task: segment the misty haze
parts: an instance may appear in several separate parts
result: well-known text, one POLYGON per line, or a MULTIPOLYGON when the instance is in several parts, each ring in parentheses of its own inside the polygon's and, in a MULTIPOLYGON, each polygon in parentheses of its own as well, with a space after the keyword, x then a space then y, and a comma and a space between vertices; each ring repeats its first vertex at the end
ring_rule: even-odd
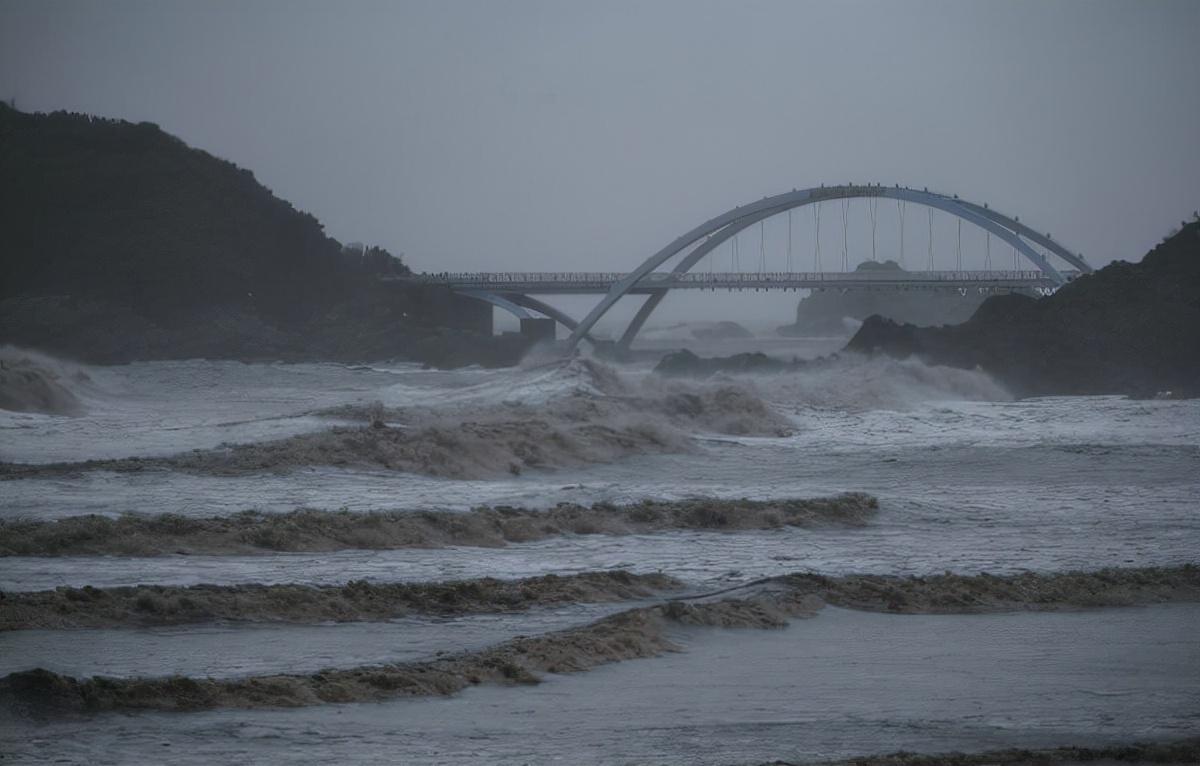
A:
POLYGON ((1013 2, 731 0, 567 1, 0 0, 0 757, 5 763, 671 765, 1200 764, 1200 5, 1188 0, 1013 2))

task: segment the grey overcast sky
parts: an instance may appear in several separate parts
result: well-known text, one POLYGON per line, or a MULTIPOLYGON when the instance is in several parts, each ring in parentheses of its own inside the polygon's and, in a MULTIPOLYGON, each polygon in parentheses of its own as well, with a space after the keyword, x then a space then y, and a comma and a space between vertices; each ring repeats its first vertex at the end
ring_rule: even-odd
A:
MULTIPOLYGON (((1135 260, 1200 205, 1200 1, 806 2, 679 0, 335 2, 292 0, 139 1, 0 0, 0 95, 28 111, 69 110, 157 123, 188 142, 246 167, 276 193, 317 216, 337 239, 382 244, 420 269, 627 269, 692 225, 738 204, 796 187, 852 181, 925 186, 990 204, 1050 233, 1097 265, 1119 258, 1135 260)), ((909 220, 908 247, 925 251, 924 217, 909 220)))

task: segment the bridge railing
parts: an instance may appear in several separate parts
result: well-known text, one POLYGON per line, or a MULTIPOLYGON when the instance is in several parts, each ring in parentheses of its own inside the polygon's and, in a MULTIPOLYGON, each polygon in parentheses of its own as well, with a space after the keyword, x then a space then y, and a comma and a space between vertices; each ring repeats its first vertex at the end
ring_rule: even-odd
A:
POLYGON ((579 283, 614 282, 624 277, 626 273, 616 272, 441 272, 416 275, 414 281, 442 284, 454 284, 477 283, 482 284, 535 283, 565 283, 574 284, 579 283))
POLYGON ((1042 272, 1035 270, 1009 271, 963 271, 919 271, 897 272, 864 271, 846 272, 737 272, 730 273, 710 272, 691 272, 679 275, 651 273, 639 283, 640 285, 659 280, 680 284, 690 283, 783 282, 918 282, 1040 281, 1046 278, 1042 272))
MULTIPOLYGON (((1047 278, 1043 272, 1036 270, 955 270, 898 272, 865 270, 849 272, 690 272, 682 274, 656 272, 646 275, 637 284, 641 287, 680 285, 723 285, 781 283, 813 283, 834 282, 842 284, 855 282, 899 284, 917 282, 977 283, 982 282, 1042 282, 1047 278)), ((415 275, 410 281, 459 287, 501 288, 522 285, 549 285, 578 286, 612 285, 628 275, 622 272, 443 272, 415 275)), ((1063 273, 1071 279, 1076 272, 1063 273)))

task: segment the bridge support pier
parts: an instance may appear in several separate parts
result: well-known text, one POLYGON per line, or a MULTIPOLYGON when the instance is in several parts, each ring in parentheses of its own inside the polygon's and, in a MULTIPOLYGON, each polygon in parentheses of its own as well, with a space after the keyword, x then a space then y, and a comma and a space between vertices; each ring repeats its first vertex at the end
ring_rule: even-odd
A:
POLYGON ((553 342, 556 338, 556 320, 549 318, 532 317, 520 319, 520 332, 522 336, 534 344, 545 342, 553 342))
MULTIPOLYGON (((561 324, 573 333, 577 327, 577 322, 565 313, 531 296, 513 292, 490 292, 479 290, 463 290, 456 295, 478 306, 482 306, 487 313, 490 334, 492 330, 492 306, 498 307, 517 317, 521 324, 521 334, 531 337, 535 335, 541 339, 556 340, 554 324, 561 324), (531 316, 528 309, 544 315, 546 319, 531 316), (544 322, 549 322, 549 330, 544 322)), ((591 336, 585 333, 582 338, 590 343, 594 342, 591 336)))

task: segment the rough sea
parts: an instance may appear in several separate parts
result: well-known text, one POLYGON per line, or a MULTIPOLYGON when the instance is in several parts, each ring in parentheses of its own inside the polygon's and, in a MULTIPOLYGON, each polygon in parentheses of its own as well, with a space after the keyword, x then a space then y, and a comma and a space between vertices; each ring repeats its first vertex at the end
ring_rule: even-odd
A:
MULTIPOLYGON (((503 505, 530 508, 697 497, 775 499, 867 492, 879 499, 879 513, 865 525, 732 532, 687 530, 635 535, 568 535, 492 548, 471 547, 220 555, 104 556, 11 556, 0 558, 0 590, 11 592, 86 585, 391 582, 523 577, 614 569, 671 574, 699 592, 789 572, 898 574, 1051 572, 1200 563, 1200 401, 1143 401, 1114 396, 1015 399, 983 373, 846 355, 808 369, 776 375, 662 381, 644 364, 543 360, 512 369, 436 371, 405 363, 360 366, 190 361, 87 368, 52 362, 84 409, 75 417, 0 411, 0 462, 44 463, 174 455, 300 436, 353 423, 354 408, 376 407, 394 429, 504 419, 512 430, 470 441, 457 479, 359 463, 317 464, 301 455, 291 464, 223 472, 81 470, 0 481, 0 517, 48 521, 86 514, 172 514, 200 517, 300 509, 415 512, 503 505), (588 419, 620 432, 653 430, 656 448, 570 431, 570 459, 494 472, 514 443, 588 419), (710 398, 705 418, 677 418, 655 408, 682 395, 710 398), (746 403, 765 403, 772 428, 746 403), (515 430, 541 418, 540 430, 515 430)), ((545 678, 538 686, 478 686, 449 697, 280 709, 121 713, 32 718, 0 713, 0 748, 6 762, 141 763, 744 764, 774 760, 817 760, 906 750, 928 752, 1166 740, 1200 732, 1200 606, 1178 604, 1044 613, 937 615, 877 614, 830 608, 779 631, 680 627, 673 636, 683 651, 545 678)), ((579 625, 632 604, 572 604, 520 613, 314 625, 252 624, 0 632, 0 675, 40 667, 68 675, 233 677, 416 660, 579 625)))

